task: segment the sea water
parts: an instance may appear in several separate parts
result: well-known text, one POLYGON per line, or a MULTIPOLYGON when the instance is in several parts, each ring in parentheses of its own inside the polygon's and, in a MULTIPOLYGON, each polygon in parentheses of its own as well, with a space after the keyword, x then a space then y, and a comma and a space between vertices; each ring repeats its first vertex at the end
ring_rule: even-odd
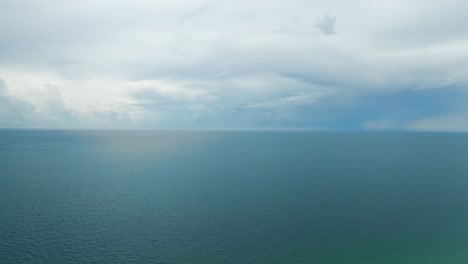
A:
POLYGON ((254 131, 156 131, 68 130, 0 130, 0 263, 224 263, 295 264, 412 263, 437 264, 468 263, 468 134, 446 133, 290 132, 254 131))

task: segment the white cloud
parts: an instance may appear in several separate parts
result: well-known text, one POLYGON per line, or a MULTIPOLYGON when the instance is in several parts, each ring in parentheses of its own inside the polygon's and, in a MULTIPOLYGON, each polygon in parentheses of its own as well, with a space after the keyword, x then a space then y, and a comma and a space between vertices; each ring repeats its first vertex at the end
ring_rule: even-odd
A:
MULTIPOLYGON (((27 118, 29 122, 24 125, 30 127, 120 127, 121 125, 128 126, 132 118, 138 116, 141 111, 128 96, 129 88, 124 86, 119 82, 106 80, 72 81, 50 72, 32 72, 0 70, 0 74, 9 90, 9 98, 28 107, 27 118)), ((21 111, 17 109, 13 111, 21 111)))
POLYGON ((440 116, 432 117, 414 121, 408 124, 407 128, 410 130, 419 131, 438 131, 449 132, 447 131, 456 132, 468 132, 468 113, 460 113, 458 114, 444 115, 440 116))

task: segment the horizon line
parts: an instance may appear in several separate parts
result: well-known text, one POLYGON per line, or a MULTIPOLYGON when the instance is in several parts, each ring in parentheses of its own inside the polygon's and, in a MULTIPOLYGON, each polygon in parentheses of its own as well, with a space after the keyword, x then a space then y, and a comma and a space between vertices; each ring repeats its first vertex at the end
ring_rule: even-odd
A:
POLYGON ((343 132, 366 133, 468 133, 468 131, 431 130, 375 130, 353 129, 318 129, 296 128, 0 128, 0 131, 10 130, 51 131, 122 131, 157 131, 190 132, 188 131, 197 132, 228 132, 232 131, 239 132, 314 132, 343 132))

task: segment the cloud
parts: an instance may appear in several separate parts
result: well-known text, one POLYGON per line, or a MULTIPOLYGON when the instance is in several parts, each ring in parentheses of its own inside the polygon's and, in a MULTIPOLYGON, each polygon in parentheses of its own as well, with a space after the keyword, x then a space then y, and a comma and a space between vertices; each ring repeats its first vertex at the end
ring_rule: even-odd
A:
POLYGON ((415 131, 426 131, 457 132, 468 132, 468 117, 467 113, 459 113, 457 114, 445 115, 427 118, 414 121, 408 124, 407 129, 415 131))
POLYGON ((6 83, 0 80, 0 127, 25 127, 29 128, 40 127, 74 127, 74 123, 78 121, 71 110, 67 109, 64 103, 59 90, 55 87, 49 84, 41 95, 42 104, 35 104, 26 100, 17 97, 13 95, 8 91, 6 83))
POLYGON ((325 16, 318 20, 317 25, 321 33, 328 36, 336 34, 335 27, 336 21, 336 17, 334 17, 329 14, 325 15, 325 16))
POLYGON ((0 79, 0 127, 14 128, 17 127, 27 127, 33 122, 32 118, 34 111, 34 107, 27 103, 17 99, 9 95, 6 83, 0 79))
POLYGON ((325 95, 324 93, 316 92, 311 93, 292 95, 280 98, 274 101, 257 103, 247 105, 245 108, 250 109, 248 108, 270 109, 278 109, 298 107, 305 107, 314 105, 319 99, 325 95))
MULTIPOLYGON (((0 9, 0 76, 8 85, 8 95, 2 95, 2 123, 41 127, 161 127, 168 126, 187 127, 271 127, 292 126, 304 128, 355 129, 386 127, 375 120, 392 120, 396 125, 453 113, 451 107, 439 102, 431 107, 418 95, 403 107, 395 108, 414 91, 456 90, 458 95, 464 94, 468 80, 468 31, 465 25, 468 7, 466 1, 448 0, 441 3, 422 1, 337 1, 274 0, 268 2, 240 0, 234 4, 228 1, 178 0, 167 2, 143 0, 132 1, 120 0, 112 2, 88 0, 70 3, 57 0, 50 0, 46 3, 30 0, 4 0, 0 9), (333 10, 333 14, 323 15, 325 10, 333 10)), ((447 104, 461 105, 456 98, 448 97, 447 104)))

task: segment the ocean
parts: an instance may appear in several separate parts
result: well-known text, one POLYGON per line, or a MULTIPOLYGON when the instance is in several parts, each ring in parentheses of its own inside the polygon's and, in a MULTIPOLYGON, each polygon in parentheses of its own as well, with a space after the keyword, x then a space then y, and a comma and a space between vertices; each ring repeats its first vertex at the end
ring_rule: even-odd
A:
POLYGON ((468 263, 468 134, 453 133, 256 131, 141 131, 97 130, 0 130, 0 263, 143 263, 176 264, 180 263, 299 264, 443 264, 468 263))

